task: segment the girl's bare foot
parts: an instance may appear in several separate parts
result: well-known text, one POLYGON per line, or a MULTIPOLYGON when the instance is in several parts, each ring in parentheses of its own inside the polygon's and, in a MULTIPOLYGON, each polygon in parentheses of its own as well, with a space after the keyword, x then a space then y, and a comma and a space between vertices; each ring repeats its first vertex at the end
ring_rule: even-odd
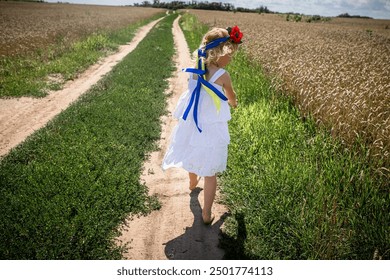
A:
POLYGON ((197 186, 199 181, 201 177, 199 177, 195 174, 193 173, 189 173, 190 182, 189 187, 189 188, 191 191, 195 190, 196 186, 197 186))
POLYGON ((206 225, 210 225, 213 221, 215 217, 211 212, 202 211, 202 215, 203 223, 206 225))

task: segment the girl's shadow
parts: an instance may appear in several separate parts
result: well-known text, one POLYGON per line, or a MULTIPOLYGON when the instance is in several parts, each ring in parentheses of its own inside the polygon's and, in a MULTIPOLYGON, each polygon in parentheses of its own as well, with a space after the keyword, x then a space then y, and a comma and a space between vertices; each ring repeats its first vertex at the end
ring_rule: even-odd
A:
POLYGON ((168 259, 177 260, 190 260, 223 259, 224 255, 224 251, 218 247, 220 234, 220 228, 228 214, 226 213, 222 215, 218 221, 209 226, 204 225, 201 213, 201 207, 198 198, 202 189, 196 188, 190 195, 190 208, 194 216, 194 221, 192 226, 186 228, 185 233, 166 243, 165 252, 168 259))

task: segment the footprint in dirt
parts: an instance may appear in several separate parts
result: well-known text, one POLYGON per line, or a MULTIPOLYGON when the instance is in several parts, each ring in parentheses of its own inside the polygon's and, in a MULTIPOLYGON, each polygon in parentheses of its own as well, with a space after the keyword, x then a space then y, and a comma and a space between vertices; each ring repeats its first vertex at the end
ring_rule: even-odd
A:
POLYGON ((197 188, 190 193, 190 208, 194 216, 194 221, 192 226, 186 228, 185 233, 175 238, 164 244, 165 246, 165 254, 168 259, 175 260, 221 260, 224 256, 224 251, 218 247, 221 229, 220 229, 225 219, 228 215, 227 213, 223 214, 218 221, 211 225, 204 225, 202 218, 201 209, 198 197, 202 190, 201 188, 197 188))

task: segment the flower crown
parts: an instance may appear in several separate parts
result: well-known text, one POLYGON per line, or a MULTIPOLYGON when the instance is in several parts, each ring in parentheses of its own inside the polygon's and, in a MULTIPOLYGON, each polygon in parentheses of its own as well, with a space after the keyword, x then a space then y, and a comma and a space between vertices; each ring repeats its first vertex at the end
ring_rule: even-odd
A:
POLYGON ((229 34, 230 38, 234 43, 241 44, 242 42, 241 40, 243 36, 243 34, 240 30, 238 26, 233 26, 235 27, 230 27, 226 28, 229 34))
POLYGON ((233 28, 229 27, 225 29, 229 32, 229 36, 218 38, 212 41, 207 43, 202 47, 198 49, 198 56, 199 58, 203 57, 206 58, 206 51, 210 49, 214 48, 225 42, 231 39, 233 43, 240 44, 242 43, 241 38, 242 40, 243 34, 238 27, 239 26, 234 26, 233 28))

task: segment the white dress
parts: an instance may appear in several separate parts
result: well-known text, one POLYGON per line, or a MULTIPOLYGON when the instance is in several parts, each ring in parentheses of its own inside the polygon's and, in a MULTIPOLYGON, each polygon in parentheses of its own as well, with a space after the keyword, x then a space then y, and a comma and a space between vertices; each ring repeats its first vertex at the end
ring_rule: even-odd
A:
MULTIPOLYGON (((226 169, 227 159, 227 149, 230 139, 228 128, 228 121, 231 119, 230 108, 227 101, 221 100, 221 105, 219 113, 210 95, 202 88, 200 94, 198 110, 198 124, 202 132, 199 132, 193 118, 193 105, 185 121, 182 117, 188 105, 193 91, 197 84, 197 80, 193 79, 193 75, 191 73, 188 85, 188 90, 183 93, 179 99, 173 117, 180 119, 171 136, 171 142, 163 160, 162 166, 163 170, 173 167, 180 167, 199 176, 214 176, 217 172, 221 172, 226 169)), ((222 87, 214 82, 226 71, 221 68, 214 73, 209 82, 214 86, 223 94, 222 87)))

